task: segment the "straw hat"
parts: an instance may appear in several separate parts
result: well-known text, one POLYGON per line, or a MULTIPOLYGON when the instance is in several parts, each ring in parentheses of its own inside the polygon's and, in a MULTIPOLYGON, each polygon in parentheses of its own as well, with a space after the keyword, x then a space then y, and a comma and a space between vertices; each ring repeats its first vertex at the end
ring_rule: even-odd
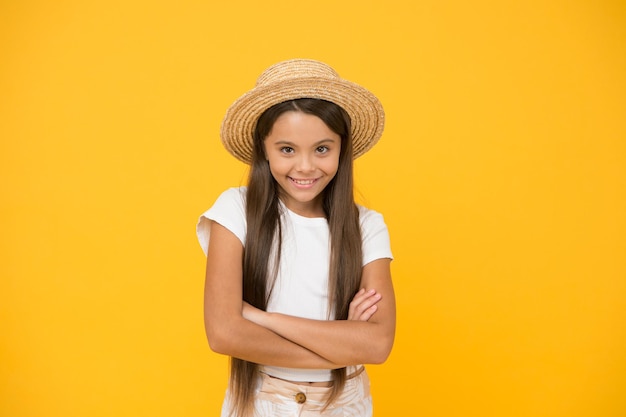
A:
POLYGON ((356 84, 343 79, 329 66, 321 62, 312 60, 297 59, 280 62, 270 67, 261 74, 254 88, 236 100, 227 111, 221 127, 221 139, 226 149, 234 156, 247 164, 251 163, 253 151, 253 133, 258 119, 263 112, 275 104, 299 98, 313 98, 327 100, 340 106, 350 115, 352 127, 353 157, 357 158, 374 146, 382 134, 384 126, 384 111, 380 102, 371 92, 356 84))

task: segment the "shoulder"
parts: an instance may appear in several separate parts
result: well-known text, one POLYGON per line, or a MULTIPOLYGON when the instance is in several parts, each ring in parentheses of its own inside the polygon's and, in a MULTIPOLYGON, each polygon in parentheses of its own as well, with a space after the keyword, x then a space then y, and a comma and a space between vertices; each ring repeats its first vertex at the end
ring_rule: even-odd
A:
POLYGON ((358 206, 363 245, 363 265, 377 259, 384 258, 394 259, 391 250, 390 239, 388 229, 382 214, 376 211, 362 206, 358 206))
POLYGON ((210 225, 211 221, 215 221, 225 227, 238 237, 241 242, 245 243, 246 226, 245 203, 245 199, 247 191, 247 187, 234 187, 228 189, 221 193, 215 201, 211 208, 204 212, 200 217, 197 224, 196 229, 197 236, 205 253, 207 252, 210 235, 210 225))
POLYGON ((367 230, 370 228, 384 226, 386 229, 384 218, 382 214, 376 211, 360 205, 357 205, 359 212, 359 218, 360 224, 362 229, 367 230))
POLYGON ((222 192, 215 202, 214 206, 223 204, 232 205, 245 206, 245 200, 247 192, 247 187, 242 186, 240 187, 232 187, 222 192))
POLYGON ((245 209, 246 203, 247 187, 243 186, 241 187, 233 187, 226 190, 220 194, 210 209, 206 211, 203 215, 213 220, 219 220, 225 217, 228 218, 245 218, 245 209))

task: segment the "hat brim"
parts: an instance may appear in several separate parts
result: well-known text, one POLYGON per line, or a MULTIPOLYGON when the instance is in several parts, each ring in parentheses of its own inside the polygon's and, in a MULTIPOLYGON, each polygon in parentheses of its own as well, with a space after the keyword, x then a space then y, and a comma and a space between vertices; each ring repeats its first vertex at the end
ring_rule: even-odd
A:
POLYGON ((222 123, 221 130, 221 139, 226 149, 235 157, 245 163, 250 164, 252 160, 253 150, 253 136, 257 121, 263 112, 272 106, 282 102, 302 98, 309 98, 320 99, 332 102, 343 108, 350 116, 352 128, 351 132, 353 145, 353 159, 361 156, 375 145, 381 137, 384 127, 384 111, 381 103, 371 92, 355 83, 341 79, 330 79, 329 78, 305 78, 289 79, 269 85, 258 86, 248 92, 235 101, 228 110, 222 123))

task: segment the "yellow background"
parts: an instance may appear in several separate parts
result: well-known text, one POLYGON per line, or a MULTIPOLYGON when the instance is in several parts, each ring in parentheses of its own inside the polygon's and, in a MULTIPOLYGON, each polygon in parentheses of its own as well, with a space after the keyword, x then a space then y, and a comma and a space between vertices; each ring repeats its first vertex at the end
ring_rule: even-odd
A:
POLYGON ((227 105, 250 87, 263 69, 284 58, 305 57, 327 61, 343 76, 370 88, 382 101, 389 117, 381 143, 356 163, 359 200, 386 215, 396 259, 392 264, 398 304, 398 328, 395 348, 386 365, 370 367, 377 416, 617 417, 626 415, 626 7, 622 1, 563 0, 531 1, 245 1, 0 1, 0 172, 1 180, 0 255, 0 413, 1 417, 216 416, 227 381, 227 359, 209 351, 203 332, 202 301, 204 259, 194 234, 195 221, 223 189, 245 182, 245 166, 229 156, 218 141, 219 126, 227 105))

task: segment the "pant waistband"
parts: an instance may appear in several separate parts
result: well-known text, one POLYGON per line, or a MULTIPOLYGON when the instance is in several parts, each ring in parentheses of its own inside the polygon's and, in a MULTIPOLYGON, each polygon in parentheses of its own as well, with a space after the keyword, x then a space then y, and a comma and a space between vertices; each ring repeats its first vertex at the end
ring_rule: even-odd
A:
MULTIPOLYGON (((324 387, 328 387, 332 386, 333 382, 332 381, 318 382, 294 381, 281 378, 266 374, 264 374, 271 378, 287 382, 298 385, 324 387)), ((365 371, 365 367, 362 365, 355 371, 348 375, 347 374, 346 380, 349 380, 355 378, 365 371)))

